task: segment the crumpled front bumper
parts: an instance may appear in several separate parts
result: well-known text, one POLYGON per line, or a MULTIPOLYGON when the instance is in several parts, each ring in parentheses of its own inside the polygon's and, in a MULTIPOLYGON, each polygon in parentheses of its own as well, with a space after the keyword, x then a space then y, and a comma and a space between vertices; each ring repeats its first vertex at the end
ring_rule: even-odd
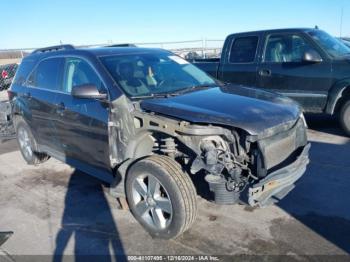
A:
POLYGON ((307 164, 309 163, 309 159, 308 155, 311 145, 307 144, 301 153, 295 161, 289 165, 285 167, 275 171, 263 179, 258 183, 249 188, 248 195, 248 203, 252 206, 256 206, 263 207, 277 202, 283 198, 295 187, 294 183, 305 173, 307 164))

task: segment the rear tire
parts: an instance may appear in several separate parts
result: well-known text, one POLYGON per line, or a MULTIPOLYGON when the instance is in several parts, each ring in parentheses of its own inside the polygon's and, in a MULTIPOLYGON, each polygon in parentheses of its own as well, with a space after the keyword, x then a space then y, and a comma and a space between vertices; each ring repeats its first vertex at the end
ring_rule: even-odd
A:
POLYGON ((18 145, 22 155, 27 164, 33 165, 37 165, 46 161, 50 158, 47 154, 39 152, 38 151, 37 144, 28 125, 22 120, 18 120, 16 124, 16 136, 18 145))
POLYGON ((343 106, 341 108, 339 118, 340 123, 343 129, 348 136, 350 136, 350 100, 346 102, 345 102, 343 106))
POLYGON ((197 210, 196 191, 190 177, 182 171, 181 166, 174 160, 168 157, 154 155, 136 162, 129 169, 126 179, 126 193, 129 206, 131 211, 138 222, 154 237, 168 239, 177 237, 189 228, 196 218, 197 210))

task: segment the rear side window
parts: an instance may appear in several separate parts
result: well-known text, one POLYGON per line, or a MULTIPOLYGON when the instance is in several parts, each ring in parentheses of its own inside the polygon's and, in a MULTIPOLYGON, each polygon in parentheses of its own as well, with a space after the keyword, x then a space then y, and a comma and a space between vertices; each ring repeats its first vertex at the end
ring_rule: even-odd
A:
POLYGON ((36 61, 32 59, 26 58, 24 59, 23 59, 16 73, 15 72, 15 77, 13 83, 19 85, 23 85, 25 82, 28 76, 33 69, 35 65, 36 61))
POLYGON ((60 90, 61 69, 62 69, 63 62, 63 58, 50 58, 45 60, 41 61, 32 74, 29 79, 29 84, 34 87, 37 87, 52 90, 60 90))
POLYGON ((236 38, 233 43, 231 49, 230 53, 229 62, 234 63, 247 63, 254 62, 256 54, 258 42, 258 37, 256 36, 251 36, 247 37, 244 37, 236 38))

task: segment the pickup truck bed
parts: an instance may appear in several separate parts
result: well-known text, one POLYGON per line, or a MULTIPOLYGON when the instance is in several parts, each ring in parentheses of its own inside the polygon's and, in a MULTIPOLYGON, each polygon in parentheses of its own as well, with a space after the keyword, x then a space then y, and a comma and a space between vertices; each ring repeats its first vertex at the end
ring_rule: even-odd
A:
POLYGON ((191 61, 192 63, 196 63, 194 64, 199 67, 206 72, 215 78, 218 78, 218 75, 217 75, 220 63, 220 58, 212 58, 208 59, 196 59, 191 61))

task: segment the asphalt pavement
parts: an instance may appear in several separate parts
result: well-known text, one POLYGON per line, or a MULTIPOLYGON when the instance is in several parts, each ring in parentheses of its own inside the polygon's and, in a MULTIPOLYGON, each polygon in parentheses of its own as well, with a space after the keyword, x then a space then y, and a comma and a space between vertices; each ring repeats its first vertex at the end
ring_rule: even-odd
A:
POLYGON ((306 255, 345 255, 350 253, 350 139, 344 135, 334 119, 322 116, 307 116, 310 129, 307 135, 312 143, 311 162, 306 173, 298 183, 296 187, 286 198, 276 205, 260 209, 254 209, 243 205, 227 206, 218 206, 204 198, 198 197, 199 208, 198 217, 192 228, 177 239, 168 241, 152 239, 135 220, 129 212, 118 209, 116 200, 109 195, 106 186, 99 181, 54 159, 36 167, 26 165, 19 152, 15 140, 3 140, 0 144, 0 231, 13 231, 14 233, 0 249, 3 258, 22 258, 26 255, 41 255, 50 260, 52 255, 103 255, 108 259, 118 255, 119 259, 129 255, 188 255, 192 254, 205 255, 290 255, 297 260, 306 255))

